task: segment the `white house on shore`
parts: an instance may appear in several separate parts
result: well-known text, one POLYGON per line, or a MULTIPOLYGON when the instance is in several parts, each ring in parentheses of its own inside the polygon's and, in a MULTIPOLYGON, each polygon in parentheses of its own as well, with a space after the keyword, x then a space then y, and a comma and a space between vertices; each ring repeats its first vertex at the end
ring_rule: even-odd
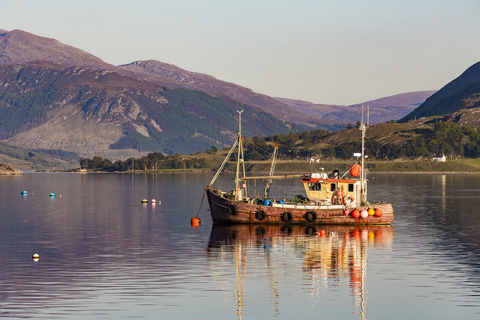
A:
POLYGON ((443 155, 439 156, 441 155, 434 155, 434 156, 431 161, 436 162, 446 162, 446 157, 443 153, 443 155))

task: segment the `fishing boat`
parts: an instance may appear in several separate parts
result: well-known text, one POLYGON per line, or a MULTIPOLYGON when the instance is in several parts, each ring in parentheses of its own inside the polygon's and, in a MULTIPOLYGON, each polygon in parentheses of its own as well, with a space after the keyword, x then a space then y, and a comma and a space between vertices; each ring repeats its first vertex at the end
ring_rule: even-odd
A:
POLYGON ((361 153, 355 153, 356 162, 342 176, 339 170, 334 170, 330 173, 322 172, 312 172, 301 175, 274 175, 276 160, 278 153, 278 142, 275 146, 269 175, 259 176, 246 176, 241 129, 241 111, 237 111, 239 115, 239 129, 236 141, 210 183, 205 189, 210 207, 211 216, 214 223, 255 224, 318 224, 353 225, 386 225, 391 224, 394 218, 393 205, 382 202, 368 202, 367 197, 367 185, 369 181, 365 176, 364 164, 366 157, 364 149, 365 135, 369 125, 364 123, 362 110, 362 121, 359 128, 362 134, 362 148, 361 153), (299 179, 305 188, 306 196, 299 195, 290 200, 284 199, 276 201, 269 198, 270 185, 276 179, 299 179), (236 148, 237 154, 235 189, 227 192, 212 187, 227 162, 236 148), (258 196, 249 197, 247 182, 254 180, 267 180, 263 199, 258 196))

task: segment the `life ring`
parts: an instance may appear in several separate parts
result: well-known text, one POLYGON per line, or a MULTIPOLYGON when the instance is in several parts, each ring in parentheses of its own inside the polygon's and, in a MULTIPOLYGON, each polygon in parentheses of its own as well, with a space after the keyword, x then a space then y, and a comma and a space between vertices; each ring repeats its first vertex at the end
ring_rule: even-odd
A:
POLYGON ((230 205, 229 207, 229 211, 231 215, 233 215, 237 214, 238 211, 237 206, 233 205, 230 205))
POLYGON ((343 201, 344 205, 348 206, 354 203, 355 201, 354 197, 350 195, 349 196, 348 194, 344 196, 343 201))
POLYGON ((317 218, 317 214, 313 211, 309 211, 307 212, 306 212, 305 216, 306 220, 310 222, 314 222, 317 218))
POLYGON ((293 217, 293 214, 290 212, 285 212, 281 215, 281 219, 285 222, 289 222, 292 221, 293 217))
POLYGON ((265 219, 266 219, 267 216, 265 212, 261 210, 260 210, 255 213, 255 217, 256 219, 261 221, 265 219))
POLYGON ((342 203, 342 198, 340 196, 334 195, 331 200, 333 205, 337 205, 342 203))

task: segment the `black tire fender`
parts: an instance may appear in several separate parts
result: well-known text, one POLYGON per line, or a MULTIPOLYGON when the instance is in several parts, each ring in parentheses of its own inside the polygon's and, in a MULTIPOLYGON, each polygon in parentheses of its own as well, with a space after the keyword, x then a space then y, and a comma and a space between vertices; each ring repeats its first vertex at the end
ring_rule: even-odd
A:
POLYGON ((230 205, 229 208, 229 212, 232 216, 233 215, 237 214, 238 211, 237 206, 234 205, 230 205))
POLYGON ((293 214, 290 212, 285 212, 281 215, 281 219, 285 222, 289 222, 293 220, 293 214))
POLYGON ((317 217, 317 214, 313 211, 309 211, 305 213, 305 219, 310 222, 312 222, 316 221, 317 217))
POLYGON ((261 221, 265 219, 266 219, 267 215, 266 214, 263 210, 258 210, 260 211, 255 212, 255 217, 256 219, 261 221))

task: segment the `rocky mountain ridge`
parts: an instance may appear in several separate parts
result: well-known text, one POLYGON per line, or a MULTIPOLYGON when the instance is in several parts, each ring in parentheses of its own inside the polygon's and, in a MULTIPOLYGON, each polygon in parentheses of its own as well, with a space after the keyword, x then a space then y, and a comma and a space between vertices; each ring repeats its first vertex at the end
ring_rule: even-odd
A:
POLYGON ((222 81, 208 75, 187 71, 173 65, 154 60, 138 61, 123 65, 117 66, 112 65, 82 50, 62 43, 54 39, 39 36, 20 30, 14 30, 9 32, 5 30, 0 30, 0 64, 23 63, 38 60, 49 60, 67 67, 82 66, 101 70, 105 69, 114 71, 124 75, 142 78, 149 81, 158 83, 162 86, 173 88, 183 88, 191 90, 197 90, 212 94, 225 96, 245 104, 258 107, 285 121, 303 124, 313 128, 317 127, 329 129, 340 129, 347 124, 337 120, 322 119, 307 113, 299 112, 284 104, 268 96, 254 92, 250 89, 228 82, 222 81))
POLYGON ((243 128, 246 135, 265 135, 299 129, 291 126, 261 110, 221 97, 215 97, 199 91, 167 88, 143 79, 123 75, 111 70, 101 70, 84 67, 68 67, 46 60, 19 64, 0 65, 0 136, 10 145, 30 149, 60 150, 77 153, 80 157, 92 157, 96 155, 113 159, 123 159, 152 151, 161 151, 167 153, 188 153, 208 149, 212 144, 221 147, 230 145, 236 136, 238 110, 245 110, 243 128))

